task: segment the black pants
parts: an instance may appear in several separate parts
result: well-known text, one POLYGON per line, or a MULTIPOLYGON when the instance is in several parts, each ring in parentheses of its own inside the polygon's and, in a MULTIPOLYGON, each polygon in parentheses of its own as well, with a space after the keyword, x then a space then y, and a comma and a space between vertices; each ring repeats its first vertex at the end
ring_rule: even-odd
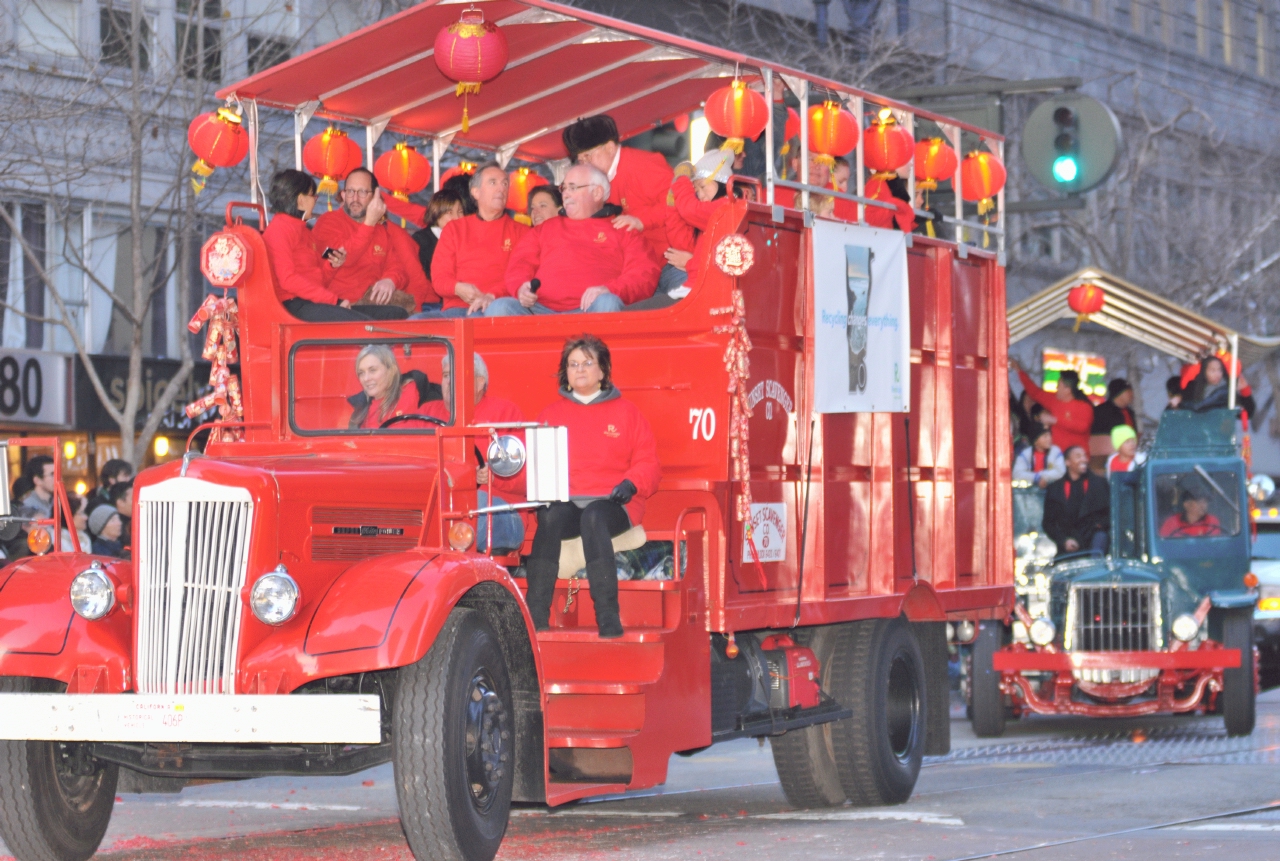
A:
POLYGON ((296 297, 283 302, 283 306, 292 316, 307 322, 342 322, 374 319, 379 320, 401 320, 408 316, 405 310, 396 306, 370 305, 358 305, 348 309, 340 306, 314 302, 296 297))
POLYGON ((595 607, 598 626, 602 634, 607 630, 621 632, 618 616, 617 582, 612 539, 631 528, 629 517, 622 505, 602 498, 580 508, 574 503, 554 503, 539 510, 537 521, 538 525, 527 566, 529 588, 528 603, 535 626, 544 627, 549 623, 550 607, 560 563, 561 541, 582 536, 590 593, 595 607))

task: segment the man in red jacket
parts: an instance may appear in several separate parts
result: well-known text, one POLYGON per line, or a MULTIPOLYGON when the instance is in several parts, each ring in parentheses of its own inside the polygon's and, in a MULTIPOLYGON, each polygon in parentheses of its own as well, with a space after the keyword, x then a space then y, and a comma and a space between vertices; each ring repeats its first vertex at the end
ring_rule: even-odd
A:
POLYGON ((490 303, 486 317, 577 312, 595 313, 621 311, 624 305, 652 297, 661 271, 638 232, 616 226, 612 219, 618 208, 605 203, 609 193, 609 181, 601 171, 585 163, 568 169, 562 189, 565 216, 547 219, 522 241, 511 258, 506 274, 506 296, 490 303))
POLYGON ((1017 372, 1027 394, 1050 415, 1041 417, 1040 421, 1051 427, 1053 443, 1065 453, 1071 447, 1078 446, 1087 454, 1089 450, 1089 436, 1093 421, 1094 406, 1079 391, 1079 374, 1071 369, 1060 372, 1058 387, 1054 393, 1050 393, 1037 386, 1016 358, 1010 358, 1009 367, 1017 372))
POLYGON ((590 165, 604 173, 610 183, 607 202, 621 207, 621 213, 614 218, 614 226, 642 230, 653 258, 661 263, 670 243, 667 233, 668 195, 675 173, 661 154, 620 146, 618 129, 613 118, 605 114, 584 118, 565 128, 561 135, 571 162, 590 165))
POLYGON ((478 167, 470 179, 469 190, 478 207, 477 213, 450 221, 445 225, 435 249, 431 266, 431 285, 444 302, 442 311, 422 313, 414 318, 450 318, 482 315, 496 297, 505 296, 504 277, 512 252, 531 229, 506 215, 505 209, 509 188, 509 177, 496 162, 489 162, 478 167))
POLYGON ((396 305, 408 311, 415 310, 413 298, 406 291, 409 281, 408 275, 400 263, 399 255, 394 253, 392 239, 385 219, 380 221, 370 230, 361 230, 368 206, 378 188, 375 176, 365 168, 356 168, 347 176, 343 186, 341 208, 319 215, 313 229, 314 238, 323 247, 348 249, 344 266, 336 272, 328 286, 330 291, 356 305, 396 305))

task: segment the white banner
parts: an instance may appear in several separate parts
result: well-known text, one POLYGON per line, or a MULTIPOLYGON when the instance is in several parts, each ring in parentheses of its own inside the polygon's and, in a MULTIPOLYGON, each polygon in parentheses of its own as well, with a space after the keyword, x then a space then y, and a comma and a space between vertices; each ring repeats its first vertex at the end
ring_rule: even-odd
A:
POLYGON ((814 394, 817 413, 902 412, 909 410, 910 319, 905 235, 901 232, 819 220, 812 228, 815 338, 814 394))

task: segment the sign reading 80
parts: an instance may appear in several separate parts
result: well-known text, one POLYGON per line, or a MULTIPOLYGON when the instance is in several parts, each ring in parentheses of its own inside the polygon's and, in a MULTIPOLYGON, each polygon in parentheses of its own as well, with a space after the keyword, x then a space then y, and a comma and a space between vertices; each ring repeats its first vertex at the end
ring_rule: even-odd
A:
POLYGON ((24 424, 63 425, 68 424, 67 379, 69 364, 67 355, 43 351, 3 350, 0 354, 0 421, 7 420, 24 424))
POLYGON ((34 357, 27 357, 25 362, 20 365, 18 358, 12 355, 0 356, 0 414, 9 417, 18 415, 20 408, 27 418, 34 418, 38 416, 43 405, 44 391, 43 371, 39 361, 34 357))

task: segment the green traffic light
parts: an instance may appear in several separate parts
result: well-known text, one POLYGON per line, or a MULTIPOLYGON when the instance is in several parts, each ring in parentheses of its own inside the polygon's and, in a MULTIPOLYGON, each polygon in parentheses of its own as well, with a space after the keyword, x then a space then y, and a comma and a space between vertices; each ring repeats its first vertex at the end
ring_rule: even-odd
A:
POLYGON ((1071 155, 1061 155, 1053 161, 1052 170, 1053 176, 1058 182, 1065 183, 1073 182, 1078 177, 1079 171, 1079 165, 1075 157, 1071 155))

